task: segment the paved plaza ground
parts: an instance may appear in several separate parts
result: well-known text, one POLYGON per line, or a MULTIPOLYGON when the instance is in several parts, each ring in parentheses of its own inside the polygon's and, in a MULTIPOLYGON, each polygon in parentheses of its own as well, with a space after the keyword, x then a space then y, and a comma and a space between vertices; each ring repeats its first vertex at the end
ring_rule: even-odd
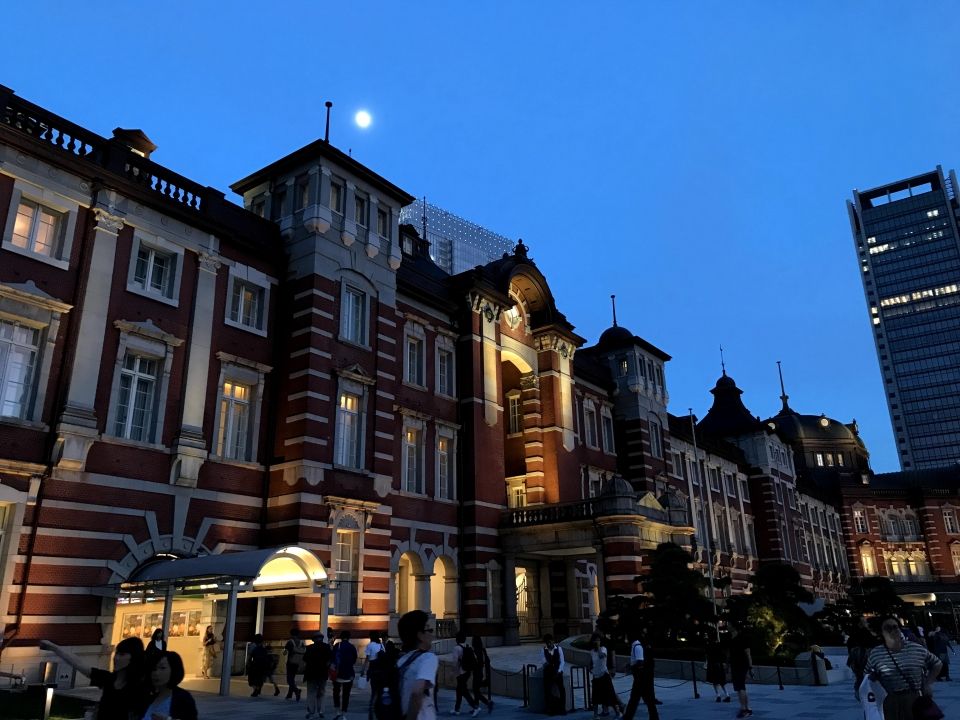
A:
MULTIPOLYGON (((851 683, 844 681, 825 687, 787 686, 781 692, 776 685, 754 685, 749 688, 754 718, 841 720, 862 720, 862 714, 853 697, 851 683)), ((183 685, 196 692, 201 720, 233 720, 240 718, 255 720, 302 720, 305 713, 304 703, 275 698, 266 691, 264 697, 254 699, 247 697, 249 690, 238 680, 233 687, 236 697, 222 698, 215 695, 214 683, 210 681, 187 680, 183 685)), ((716 703, 711 687, 700 686, 701 699, 694 699, 691 683, 662 678, 656 681, 658 697, 664 702, 659 711, 663 720, 727 720, 735 717, 738 708, 735 698, 730 704, 716 703)), ((537 662, 539 646, 522 646, 518 648, 493 648, 491 654, 493 667, 504 671, 519 670, 524 662, 537 662)), ((947 718, 960 717, 960 698, 960 682, 937 683, 937 700, 946 711, 947 718)), ((535 715, 523 708, 519 700, 495 697, 495 720, 527 720, 535 715)), ((352 695, 347 720, 364 720, 370 695, 364 691, 357 691, 352 695)), ((439 698, 439 718, 450 717, 455 695, 452 690, 442 688, 439 698)), ((624 702, 629 694, 630 678, 622 676, 615 679, 615 685, 624 702)), ((330 708, 330 697, 328 692, 326 718, 333 720, 334 714, 330 708)), ((569 714, 586 719, 588 715, 585 710, 579 709, 569 714)), ((637 720, 646 720, 646 712, 642 705, 636 715, 637 720)))

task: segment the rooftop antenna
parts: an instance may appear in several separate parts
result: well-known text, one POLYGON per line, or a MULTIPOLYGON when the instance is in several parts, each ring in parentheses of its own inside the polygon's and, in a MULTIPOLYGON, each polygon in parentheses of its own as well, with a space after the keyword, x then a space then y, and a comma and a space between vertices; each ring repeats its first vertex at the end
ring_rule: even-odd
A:
POLYGON ((785 391, 783 376, 782 372, 781 361, 777 360, 776 363, 778 367, 778 371, 781 389, 781 394, 780 398, 782 402, 784 410, 788 409, 788 396, 785 391))
POLYGON ((610 295, 612 305, 613 327, 617 327, 616 307, 615 300, 615 293, 610 295))
POLYGON ((723 348, 721 343, 720 345, 720 355, 722 371, 722 375, 725 377, 726 376, 724 356, 723 352, 724 354, 723 348))
POLYGON ((326 113, 326 120, 325 129, 324 142, 329 143, 330 119, 331 113, 331 109, 334 104, 330 101, 325 101, 326 113))

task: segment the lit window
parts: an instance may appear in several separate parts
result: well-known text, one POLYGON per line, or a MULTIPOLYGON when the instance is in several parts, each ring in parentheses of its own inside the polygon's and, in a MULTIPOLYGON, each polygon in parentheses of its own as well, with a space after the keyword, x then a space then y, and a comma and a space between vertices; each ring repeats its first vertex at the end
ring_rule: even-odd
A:
POLYGON ((823 453, 816 453, 815 455, 816 465, 820 467, 823 467, 825 463, 824 462, 824 457, 823 453))
POLYGON ((249 423, 251 387, 226 380, 223 385, 219 420, 218 455, 225 458, 244 461, 249 460, 249 423))
POLYGON ((63 215, 58 212, 47 207, 26 199, 21 199, 17 212, 11 242, 15 246, 42 255, 55 258, 59 256, 63 224, 63 215))
POLYGON ((240 280, 234 279, 230 308, 230 319, 235 323, 250 328, 262 330, 264 326, 263 310, 264 288, 240 280))
POLYGON ((341 334, 345 340, 361 345, 365 345, 367 341, 366 336, 367 314, 366 309, 366 295, 361 290, 347 286, 343 294, 343 304, 341 312, 341 334))
POLYGON ((422 458, 422 430, 408 427, 404 429, 403 452, 404 490, 408 492, 422 494, 424 490, 424 478, 422 458))
POLYGON ((0 416, 24 419, 28 418, 33 386, 34 370, 39 347, 39 331, 7 320, 0 320, 0 416))
POLYGON ((158 360, 139 356, 128 352, 124 357, 120 378, 114 433, 117 437, 144 442, 153 442, 153 426, 158 368, 158 360))
POLYGON ((456 498, 456 447, 455 438, 442 433, 438 435, 437 444, 437 493, 439 498, 452 500, 456 498))
POLYGON ((951 549, 951 556, 955 573, 955 574, 960 575, 960 543, 954 543, 950 545, 951 549))
POLYGON ((928 210, 926 214, 928 218, 936 217, 939 216, 939 209, 934 209, 932 210, 928 210))
POLYGON ((839 466, 844 466, 844 458, 843 453, 837 453, 836 458, 836 464, 839 466))
POLYGON ((508 434, 517 434, 522 432, 523 428, 523 417, 521 409, 520 395, 512 395, 508 397, 508 434))
POLYGON ((166 253, 144 244, 140 244, 134 270, 134 285, 149 293, 155 293, 171 299, 174 295, 176 264, 176 255, 172 253, 166 253))
POLYGON ((334 458, 335 464, 348 468, 359 469, 363 467, 362 458, 361 411, 361 396, 349 392, 341 391, 338 400, 336 419, 334 458))
POLYGON ((622 358, 619 362, 619 373, 621 377, 627 376, 629 371, 629 362, 627 358, 622 358))
POLYGON ((512 508, 521 508, 526 506, 526 489, 525 485, 517 485, 510 488, 508 499, 508 505, 512 508))
POLYGON ((331 182, 330 189, 330 201, 329 205, 331 210, 341 215, 344 215, 344 189, 343 185, 337 182, 331 182))
POLYGON ((597 425, 597 415, 595 409, 591 406, 585 406, 584 411, 584 421, 586 437, 586 443, 589 447, 598 448, 597 425))

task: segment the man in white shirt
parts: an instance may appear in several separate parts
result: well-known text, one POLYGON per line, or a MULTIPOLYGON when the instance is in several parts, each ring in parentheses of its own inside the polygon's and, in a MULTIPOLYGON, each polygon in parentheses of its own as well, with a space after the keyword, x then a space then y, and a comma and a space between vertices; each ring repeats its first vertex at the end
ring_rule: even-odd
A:
POLYGON ((462 630, 456 634, 456 645, 454 649, 454 657, 457 669, 457 678, 454 715, 459 715, 463 699, 471 706, 471 714, 474 718, 480 713, 479 705, 468 689, 468 683, 472 674, 476 669, 476 657, 472 649, 466 645, 466 634, 462 630))
MULTIPOLYGON (((360 676, 363 677, 369 672, 371 663, 378 659, 385 649, 378 632, 374 631, 370 633, 368 644, 365 649, 364 658, 364 662, 361 669, 360 676)), ((373 720, 375 702, 379 693, 382 689, 381 684, 377 678, 377 673, 370 673, 369 679, 370 699, 368 711, 368 720, 373 720)))
POLYGON ((400 618, 398 628, 404 652, 397 664, 399 679, 401 709, 405 720, 436 720, 436 713, 430 694, 435 684, 438 668, 438 658, 431 650, 434 637, 434 628, 430 626, 429 617, 424 611, 415 610, 407 613, 400 618))
POLYGON ((633 682, 630 697, 623 716, 623 720, 632 720, 642 698, 648 710, 650 720, 660 720, 653 692, 653 678, 645 663, 645 650, 639 638, 636 634, 631 644, 631 653, 628 667, 633 676, 633 682))

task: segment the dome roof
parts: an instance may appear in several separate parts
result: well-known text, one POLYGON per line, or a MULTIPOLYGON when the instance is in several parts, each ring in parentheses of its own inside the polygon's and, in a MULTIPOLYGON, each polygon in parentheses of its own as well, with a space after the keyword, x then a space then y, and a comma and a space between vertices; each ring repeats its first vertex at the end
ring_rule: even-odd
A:
POLYGON ((859 435, 855 431, 855 422, 851 426, 825 416, 804 415, 792 411, 780 413, 767 421, 768 426, 772 429, 787 443, 795 441, 847 441, 862 445, 859 435))
POLYGON ((634 339, 633 333, 623 326, 614 325, 602 333, 598 341, 598 347, 602 349, 614 348, 633 343, 634 339))
POLYGON ((754 417, 744 405, 741 398, 742 390, 738 388, 734 380, 724 373, 710 392, 714 397, 713 405, 703 419, 696 425, 699 431, 716 438, 726 438, 753 433, 763 429, 758 418, 754 417))

